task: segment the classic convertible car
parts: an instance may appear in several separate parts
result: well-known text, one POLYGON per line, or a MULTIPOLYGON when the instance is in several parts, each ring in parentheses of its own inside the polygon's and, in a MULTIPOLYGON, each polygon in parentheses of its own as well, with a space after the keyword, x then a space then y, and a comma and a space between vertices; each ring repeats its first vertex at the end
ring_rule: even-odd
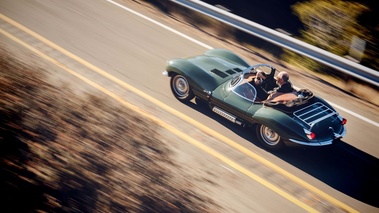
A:
POLYGON ((170 86, 175 98, 182 102, 188 102, 195 97, 209 104, 212 111, 222 116, 228 120, 242 126, 250 126, 255 128, 258 139, 269 150, 279 150, 285 147, 285 144, 292 143, 311 146, 320 146, 332 144, 342 138, 346 133, 345 123, 346 119, 342 118, 325 100, 316 96, 308 89, 301 89, 288 93, 274 93, 264 100, 258 100, 257 95, 257 90, 251 82, 259 70, 265 73, 267 77, 261 86, 264 90, 269 91, 276 87, 275 77, 277 72, 275 68, 266 64, 250 65, 237 55, 227 50, 221 49, 214 49, 206 52, 202 55, 184 59, 173 59, 168 61, 164 75, 171 77, 170 86))

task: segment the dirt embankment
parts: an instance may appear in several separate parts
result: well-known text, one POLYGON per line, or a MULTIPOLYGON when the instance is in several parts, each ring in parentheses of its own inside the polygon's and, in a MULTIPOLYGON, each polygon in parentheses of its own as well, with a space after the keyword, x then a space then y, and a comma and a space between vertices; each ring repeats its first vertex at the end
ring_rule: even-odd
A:
POLYGON ((0 192, 1 198, 0 203, 3 212, 171 212, 215 212, 213 201, 194 192, 194 188, 184 178, 175 176, 171 171, 180 167, 174 162, 171 151, 160 139, 157 126, 146 120, 139 118, 116 103, 95 95, 77 96, 71 91, 54 86, 46 80, 45 71, 27 66, 1 52, 0 57, 0 192))

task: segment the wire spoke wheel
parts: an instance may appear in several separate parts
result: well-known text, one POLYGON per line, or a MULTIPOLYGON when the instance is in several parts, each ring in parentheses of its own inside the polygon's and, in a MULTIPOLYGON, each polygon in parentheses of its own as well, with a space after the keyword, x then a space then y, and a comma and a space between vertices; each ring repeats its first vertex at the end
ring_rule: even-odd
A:
POLYGON ((187 101, 191 100, 194 96, 190 86, 187 80, 184 76, 180 75, 175 75, 175 76, 171 78, 171 89, 174 95, 178 100, 183 101, 187 101))
POLYGON ((283 148, 284 147, 284 143, 283 143, 279 134, 274 131, 270 128, 264 125, 258 125, 257 128, 257 135, 260 142, 267 148, 271 150, 279 150, 283 148))

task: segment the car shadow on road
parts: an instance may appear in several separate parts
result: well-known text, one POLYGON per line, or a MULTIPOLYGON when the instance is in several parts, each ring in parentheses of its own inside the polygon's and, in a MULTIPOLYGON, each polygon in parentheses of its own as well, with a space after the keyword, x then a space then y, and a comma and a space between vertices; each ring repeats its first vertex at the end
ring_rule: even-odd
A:
MULTIPOLYGON (((271 152, 276 156, 298 168, 344 194, 362 202, 375 207, 379 207, 379 159, 368 154, 342 141, 334 145, 319 147, 310 147, 306 146, 296 147, 287 147, 283 150, 279 152, 271 152)), ((231 122, 212 112, 208 106, 204 103, 199 102, 195 104, 191 102, 186 105, 197 111, 213 119, 258 147, 264 149, 258 141, 254 131, 250 128, 242 128, 238 125, 231 122)))
POLYGON ((309 174, 335 189, 345 194, 369 205, 379 207, 379 160, 372 156, 342 141, 339 143, 331 146, 317 147, 288 148, 284 151, 279 153, 275 153, 275 155, 309 174))

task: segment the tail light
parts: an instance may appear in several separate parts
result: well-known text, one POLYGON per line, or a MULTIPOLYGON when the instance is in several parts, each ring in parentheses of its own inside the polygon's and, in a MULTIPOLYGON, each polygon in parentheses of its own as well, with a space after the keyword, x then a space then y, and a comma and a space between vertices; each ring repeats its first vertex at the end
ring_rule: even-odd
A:
POLYGON ((308 139, 313 140, 316 136, 316 134, 312 132, 310 132, 306 134, 308 138, 308 139))
POLYGON ((347 119, 343 118, 342 117, 341 124, 344 125, 347 123, 347 119))
POLYGON ((316 134, 306 129, 304 129, 304 131, 308 139, 313 140, 316 136, 316 134))

